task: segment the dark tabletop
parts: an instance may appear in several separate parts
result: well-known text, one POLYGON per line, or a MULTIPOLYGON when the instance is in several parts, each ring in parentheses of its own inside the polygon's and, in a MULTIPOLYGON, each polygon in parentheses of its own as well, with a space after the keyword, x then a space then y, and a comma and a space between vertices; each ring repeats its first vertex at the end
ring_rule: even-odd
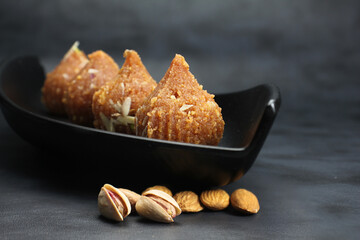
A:
POLYGON ((160 80, 175 53, 183 53, 193 73, 209 92, 216 93, 230 92, 248 88, 261 83, 273 83, 279 87, 282 95, 282 106, 271 131, 255 163, 246 175, 236 182, 223 187, 229 193, 238 188, 246 188, 257 195, 261 208, 257 215, 241 216, 229 209, 219 212, 206 211, 194 214, 183 214, 175 218, 175 223, 167 225, 146 221, 136 215, 130 215, 123 223, 113 223, 99 216, 97 205, 97 195, 102 182, 97 182, 96 173, 88 175, 86 166, 52 163, 52 154, 34 147, 17 136, 0 113, 0 239, 256 239, 360 239, 360 105, 360 5, 358 1, 200 1, 137 1, 132 3, 113 1, 70 1, 1 1, 0 6, 0 58, 28 54, 38 55, 49 72, 53 68, 74 40, 80 40, 82 49, 88 52, 101 48, 111 54, 121 66, 122 51, 127 48, 137 49, 154 79, 160 80))

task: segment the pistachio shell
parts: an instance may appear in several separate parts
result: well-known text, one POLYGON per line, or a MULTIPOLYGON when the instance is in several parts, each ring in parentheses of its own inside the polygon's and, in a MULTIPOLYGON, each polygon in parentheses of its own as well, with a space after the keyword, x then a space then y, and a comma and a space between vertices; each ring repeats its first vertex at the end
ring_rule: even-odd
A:
POLYGON ((128 189, 120 188, 117 189, 119 190, 126 195, 126 196, 129 200, 131 205, 132 210, 135 210, 135 206, 140 197, 140 195, 135 192, 128 189))
POLYGON ((117 221, 123 221, 123 220, 131 211, 131 206, 129 201, 125 194, 120 191, 116 188, 109 184, 105 184, 101 189, 99 194, 98 197, 98 207, 100 212, 104 217, 117 221), (109 192, 112 192, 120 201, 124 210, 122 214, 114 202, 114 201, 110 195, 109 196, 109 192))
POLYGON ((160 190, 168 194, 172 197, 173 195, 171 190, 165 186, 159 185, 154 185, 156 186, 149 187, 143 191, 143 193, 147 192, 147 191, 155 189, 156 190, 160 190))
POLYGON ((175 199, 173 198, 168 194, 160 190, 151 189, 153 190, 149 190, 143 193, 143 196, 148 196, 148 197, 153 195, 154 196, 159 197, 168 202, 175 207, 176 213, 176 215, 180 215, 181 213, 181 209, 175 199))
POLYGON ((174 221, 172 217, 166 212, 164 208, 163 208, 153 200, 150 198, 145 196, 141 196, 136 204, 136 210, 138 214, 146 218, 159 222, 170 223, 174 221))

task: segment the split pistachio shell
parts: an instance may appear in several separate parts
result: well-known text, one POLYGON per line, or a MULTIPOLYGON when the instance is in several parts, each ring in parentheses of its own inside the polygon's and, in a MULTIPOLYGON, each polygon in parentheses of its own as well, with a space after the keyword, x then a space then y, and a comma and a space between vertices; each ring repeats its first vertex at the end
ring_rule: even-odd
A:
POLYGON ((153 189, 148 191, 147 191, 143 193, 143 195, 149 197, 153 196, 161 198, 166 201, 173 205, 174 206, 176 211, 176 215, 180 215, 181 213, 181 209, 175 199, 168 194, 160 190, 157 190, 153 189))
POLYGON ((168 194, 172 197, 173 195, 171 190, 165 186, 160 185, 156 185, 151 187, 150 187, 145 190, 144 190, 142 194, 150 190, 160 190, 168 194))
POLYGON ((123 220, 131 211, 131 206, 129 201, 125 194, 121 192, 121 191, 109 184, 105 184, 101 189, 99 194, 98 197, 98 207, 101 214, 102 215, 107 218, 117 221, 123 221, 123 220))
POLYGON ((165 193, 159 190, 149 190, 144 193, 139 199, 136 204, 136 210, 138 214, 146 218, 159 222, 170 223, 174 221, 173 218, 181 214, 181 209, 177 203, 172 197, 165 193))

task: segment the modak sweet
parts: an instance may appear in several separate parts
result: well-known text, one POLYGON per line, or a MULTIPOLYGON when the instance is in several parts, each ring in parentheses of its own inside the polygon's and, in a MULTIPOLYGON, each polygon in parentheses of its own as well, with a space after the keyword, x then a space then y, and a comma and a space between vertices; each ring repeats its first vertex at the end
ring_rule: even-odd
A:
POLYGON ((155 80, 151 76, 143 64, 140 57, 136 51, 132 50, 125 50, 124 55, 125 61, 114 81, 109 82, 100 88, 93 96, 92 110, 94 115, 94 127, 101 129, 116 132, 135 134, 134 128, 135 122, 135 114, 137 110, 146 98, 155 88, 157 84, 155 80))
POLYGON ((169 68, 163 78, 138 110, 136 114, 136 119, 135 127, 137 135, 151 138, 174 141, 197 144, 216 145, 220 142, 224 129, 224 121, 221 113, 221 109, 215 101, 213 95, 204 90, 189 70, 189 66, 182 55, 176 54, 175 58, 173 59, 169 68))
POLYGON ((69 84, 63 100, 66 112, 70 120, 74 123, 86 126, 93 126, 94 117, 92 111, 92 104, 93 94, 102 86, 109 81, 113 81, 119 70, 118 66, 110 56, 103 51, 99 50, 88 55, 89 62, 69 84))

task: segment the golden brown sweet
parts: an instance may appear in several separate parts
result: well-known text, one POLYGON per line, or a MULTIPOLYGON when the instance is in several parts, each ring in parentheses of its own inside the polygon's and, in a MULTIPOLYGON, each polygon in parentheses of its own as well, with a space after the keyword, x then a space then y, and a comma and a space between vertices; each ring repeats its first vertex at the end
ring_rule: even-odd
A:
POLYGON ((157 85, 143 64, 137 52, 133 50, 125 50, 124 55, 125 61, 114 81, 109 82, 103 86, 94 94, 93 99, 92 109, 94 116, 94 126, 97 128, 112 131, 134 134, 134 117, 137 110, 144 100, 154 89, 157 85))
POLYGON ((221 112, 221 109, 214 100, 214 95, 207 93, 197 81, 189 70, 189 66, 182 55, 177 54, 173 60, 165 75, 153 92, 149 96, 138 110, 136 114, 136 135, 145 136, 152 138, 176 141, 199 144, 217 145, 222 137, 224 129, 224 123, 221 112))
POLYGON ((69 83, 81 70, 88 62, 87 56, 83 52, 78 49, 79 42, 75 42, 65 55, 59 64, 55 68, 52 72, 48 73, 42 89, 42 101, 50 112, 54 114, 61 115, 65 115, 65 110, 64 105, 62 101, 64 93, 67 89, 69 83))
POLYGON ((118 66, 111 57, 102 51, 96 51, 88 55, 89 59, 89 62, 82 70, 69 84, 68 89, 64 97, 65 110, 70 120, 77 124, 88 126, 93 126, 92 99, 95 92, 108 81, 113 81, 119 70, 118 66))

